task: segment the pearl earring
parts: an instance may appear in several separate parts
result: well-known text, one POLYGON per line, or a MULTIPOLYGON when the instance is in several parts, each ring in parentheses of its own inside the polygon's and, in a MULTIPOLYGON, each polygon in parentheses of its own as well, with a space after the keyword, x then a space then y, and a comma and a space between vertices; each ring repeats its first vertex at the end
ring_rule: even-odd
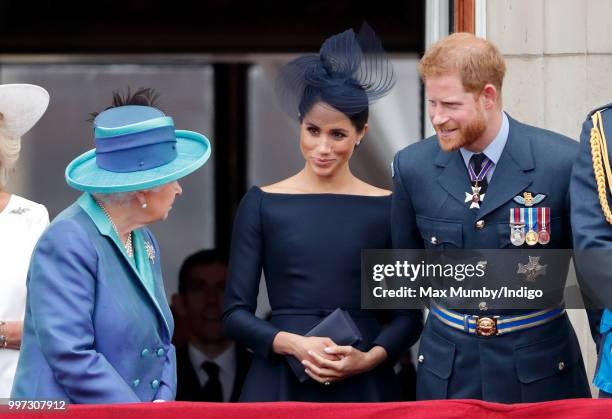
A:
POLYGON ((148 208, 147 207, 147 203, 145 202, 140 206, 144 209, 148 208))

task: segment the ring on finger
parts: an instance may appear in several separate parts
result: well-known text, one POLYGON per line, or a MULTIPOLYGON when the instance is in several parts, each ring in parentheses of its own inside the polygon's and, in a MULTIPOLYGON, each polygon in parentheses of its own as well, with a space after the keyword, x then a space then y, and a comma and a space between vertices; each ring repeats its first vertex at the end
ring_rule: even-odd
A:
POLYGON ((328 386, 332 383, 328 380, 326 380, 326 382, 325 380, 323 384, 326 386, 328 386))

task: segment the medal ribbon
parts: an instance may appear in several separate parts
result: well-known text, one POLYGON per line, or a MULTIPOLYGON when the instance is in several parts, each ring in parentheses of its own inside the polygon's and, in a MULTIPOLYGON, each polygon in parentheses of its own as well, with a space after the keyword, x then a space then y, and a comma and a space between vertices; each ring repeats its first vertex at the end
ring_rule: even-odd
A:
POLYGON ((474 169, 471 164, 470 166, 468 163, 468 171, 470 178, 471 182, 481 182, 485 177, 492 167, 493 163, 490 159, 486 158, 483 162, 482 168, 478 174, 475 173, 474 169))
POLYGON ((538 220, 539 218, 541 225, 540 223, 541 230, 548 230, 550 211, 547 211, 548 207, 541 207, 543 208, 538 208, 538 220))
POLYGON ((537 231, 538 219, 537 212, 538 208, 527 208, 528 212, 528 231, 537 231))

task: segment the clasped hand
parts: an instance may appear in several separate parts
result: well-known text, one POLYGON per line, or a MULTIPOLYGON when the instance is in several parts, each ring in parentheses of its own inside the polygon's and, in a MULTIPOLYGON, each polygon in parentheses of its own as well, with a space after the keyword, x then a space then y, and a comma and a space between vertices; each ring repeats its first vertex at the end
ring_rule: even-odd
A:
POLYGON ((308 358, 302 360, 306 373, 313 379, 321 383, 340 381, 354 375, 369 371, 378 364, 369 352, 363 352, 351 346, 339 346, 332 342, 332 345, 325 347, 322 352, 317 351, 312 349, 307 352, 308 358))
POLYGON ((354 375, 369 371, 384 361, 387 357, 387 351, 382 346, 375 346, 367 352, 363 352, 351 346, 340 346, 327 337, 307 337, 282 331, 275 336, 273 343, 274 352, 284 355, 291 355, 303 363, 306 372, 311 378, 321 383, 340 381, 354 375))

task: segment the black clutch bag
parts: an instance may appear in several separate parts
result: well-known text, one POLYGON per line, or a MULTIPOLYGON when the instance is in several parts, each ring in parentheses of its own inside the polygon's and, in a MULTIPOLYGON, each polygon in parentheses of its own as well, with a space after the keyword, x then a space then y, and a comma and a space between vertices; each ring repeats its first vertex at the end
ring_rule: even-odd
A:
MULTIPOLYGON (((312 336, 327 337, 334 341, 337 345, 344 346, 352 346, 358 343, 363 339, 359 330, 348 312, 338 308, 326 317, 309 331, 304 335, 308 337, 312 336)), ((304 365, 293 356, 288 356, 287 359, 290 366, 300 382, 305 381, 310 377, 306 374, 304 365)))

